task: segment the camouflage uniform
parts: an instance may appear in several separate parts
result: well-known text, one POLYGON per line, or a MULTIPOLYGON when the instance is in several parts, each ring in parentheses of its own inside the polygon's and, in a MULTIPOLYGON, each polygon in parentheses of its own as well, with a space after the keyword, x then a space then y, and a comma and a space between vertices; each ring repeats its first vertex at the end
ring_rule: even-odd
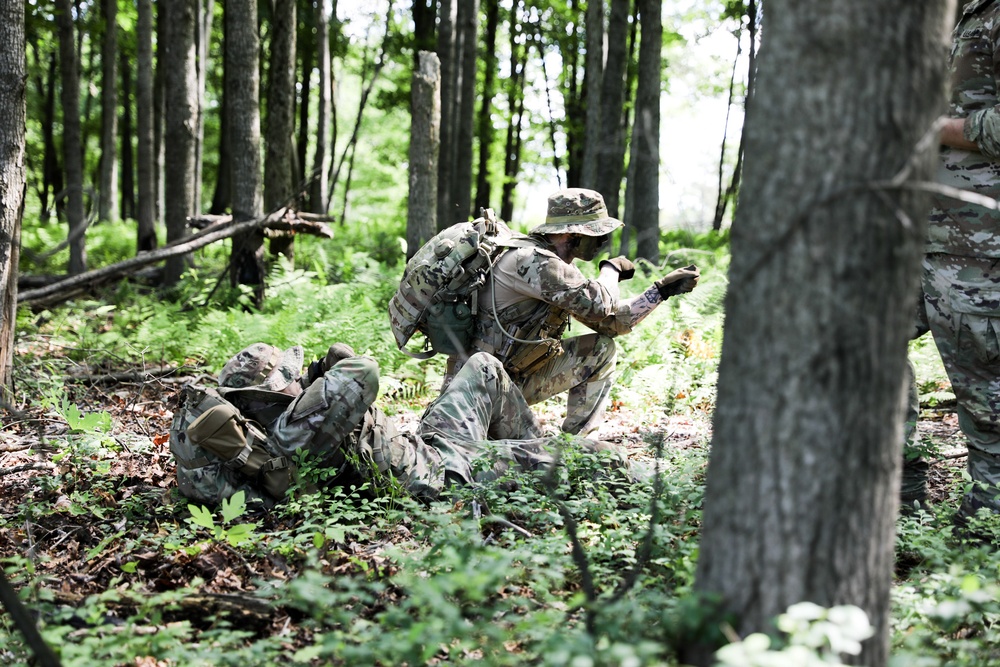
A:
MULTIPOLYGON (((962 512, 966 514, 984 506, 1000 512, 996 486, 1000 481, 1000 325, 1000 212, 945 197, 936 197, 931 215, 923 271, 924 302, 928 322, 957 398, 959 423, 969 442, 968 469, 973 480, 995 488, 987 489, 974 488, 963 500, 962 512)), ((973 0, 966 8, 953 33, 951 60, 952 96, 949 115, 964 119, 963 136, 978 146, 978 152, 942 146, 938 182, 997 199, 1000 194, 1000 114, 998 90, 1000 79, 1000 3, 993 0, 973 0)))
MULTIPOLYGON (((381 488, 394 479, 417 498, 433 499, 450 483, 468 484, 501 474, 510 461, 528 470, 552 463, 551 438, 542 438, 540 426, 521 395, 496 359, 484 354, 474 355, 455 378, 449 389, 425 410, 416 434, 401 434, 379 408, 373 405, 378 392, 379 370, 374 359, 354 355, 345 345, 311 365, 304 378, 286 362, 283 370, 275 370, 273 361, 281 357, 279 349, 258 343, 238 353, 220 374, 220 392, 246 416, 261 425, 273 450, 290 457, 300 449, 311 453, 320 465, 337 471, 330 484, 348 484, 368 481, 381 488), (498 462, 488 471, 473 472, 472 462, 488 450, 495 454, 498 462)), ((223 499, 239 488, 271 504, 253 485, 235 479, 233 471, 217 466, 202 468, 197 474, 195 499, 223 499)), ((192 476, 178 461, 178 476, 188 483, 179 485, 189 490, 192 476)), ((581 445, 595 451, 607 448, 605 444, 580 439, 581 445)), ((295 355, 286 351, 284 359, 295 359, 295 355)))
MULTIPOLYGON (((614 337, 628 332, 663 300, 655 285, 634 299, 620 300, 617 281, 587 279, 576 266, 558 257, 548 235, 573 234, 585 237, 604 237, 623 225, 619 220, 609 217, 602 195, 592 190, 574 188, 557 192, 549 198, 546 223, 532 230, 531 235, 506 242, 509 247, 497 262, 480 295, 473 348, 499 357, 531 405, 568 390, 567 413, 561 429, 566 433, 587 435, 597 429, 603 419, 604 406, 612 385, 617 353, 614 337), (564 332, 569 329, 572 317, 598 332, 562 339, 564 332), (525 369, 517 359, 538 354, 541 360, 525 369)), ((449 369, 461 367, 461 359, 451 358, 449 369)))

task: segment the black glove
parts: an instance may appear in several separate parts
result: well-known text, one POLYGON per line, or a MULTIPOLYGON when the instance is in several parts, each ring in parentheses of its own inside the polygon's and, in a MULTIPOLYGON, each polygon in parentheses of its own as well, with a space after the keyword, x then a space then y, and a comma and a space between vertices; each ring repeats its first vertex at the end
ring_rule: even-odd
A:
POLYGON ((700 274, 696 266, 692 264, 687 267, 673 271, 654 283, 662 299, 666 299, 672 296, 692 291, 697 284, 700 274))
POLYGON ((635 273, 635 267, 633 263, 624 256, 620 256, 606 260, 602 260, 599 264, 599 268, 603 269, 605 265, 610 265, 618 271, 618 278, 619 282, 631 279, 635 273))
POLYGON ((342 343, 335 343, 329 347, 328 351, 325 357, 317 359, 309 364, 306 374, 306 381, 305 386, 309 385, 317 379, 321 377, 341 360, 357 356, 353 349, 349 345, 342 343))

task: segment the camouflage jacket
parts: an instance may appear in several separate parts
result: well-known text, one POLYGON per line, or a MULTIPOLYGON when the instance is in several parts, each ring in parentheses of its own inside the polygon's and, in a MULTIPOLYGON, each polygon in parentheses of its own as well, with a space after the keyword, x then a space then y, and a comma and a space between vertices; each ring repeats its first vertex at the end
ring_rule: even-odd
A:
MULTIPOLYGON (((964 137, 979 146, 979 153, 942 146, 937 180, 943 184, 996 198, 1000 197, 1000 73, 1000 2, 993 0, 973 0, 966 7, 954 31, 951 55, 951 84, 950 117, 965 118, 964 137)), ((935 197, 929 225, 927 252, 980 257, 1000 257, 1000 212, 942 197, 935 197)))
POLYGON ((601 333, 612 336, 628 333, 632 328, 630 310, 622 304, 616 289, 610 289, 599 281, 586 278, 576 266, 559 258, 542 237, 532 236, 518 242, 504 253, 496 264, 480 295, 474 346, 479 350, 495 354, 505 348, 510 348, 512 342, 497 329, 497 318, 507 333, 523 332, 552 313, 562 321, 562 327, 542 334, 562 334, 572 317, 601 333))

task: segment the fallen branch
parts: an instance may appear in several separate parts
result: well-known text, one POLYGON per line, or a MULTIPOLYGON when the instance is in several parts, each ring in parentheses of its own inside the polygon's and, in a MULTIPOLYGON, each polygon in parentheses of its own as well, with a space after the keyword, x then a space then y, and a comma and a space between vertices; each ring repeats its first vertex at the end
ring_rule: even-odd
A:
POLYGON ((333 233, 329 226, 319 222, 314 222, 295 217, 295 212, 286 208, 282 208, 264 217, 244 222, 212 225, 206 230, 151 251, 139 253, 136 257, 104 267, 66 278, 50 285, 26 291, 18 295, 18 303, 36 306, 45 306, 61 302, 89 288, 120 278, 141 268, 173 257, 189 253, 218 241, 258 229, 274 229, 313 234, 332 239, 333 233))
POLYGON ((0 468, 0 478, 7 475, 30 470, 52 470, 56 467, 50 463, 30 463, 4 468, 0 468))

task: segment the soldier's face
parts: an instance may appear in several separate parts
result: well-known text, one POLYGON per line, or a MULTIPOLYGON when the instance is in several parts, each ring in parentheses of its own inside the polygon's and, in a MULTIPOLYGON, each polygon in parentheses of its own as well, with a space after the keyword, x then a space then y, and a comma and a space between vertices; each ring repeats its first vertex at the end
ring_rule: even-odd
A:
POLYGON ((582 236, 577 237, 580 239, 574 252, 575 257, 585 261, 590 261, 597 257, 609 244, 611 234, 607 234, 599 237, 591 236, 582 236))

